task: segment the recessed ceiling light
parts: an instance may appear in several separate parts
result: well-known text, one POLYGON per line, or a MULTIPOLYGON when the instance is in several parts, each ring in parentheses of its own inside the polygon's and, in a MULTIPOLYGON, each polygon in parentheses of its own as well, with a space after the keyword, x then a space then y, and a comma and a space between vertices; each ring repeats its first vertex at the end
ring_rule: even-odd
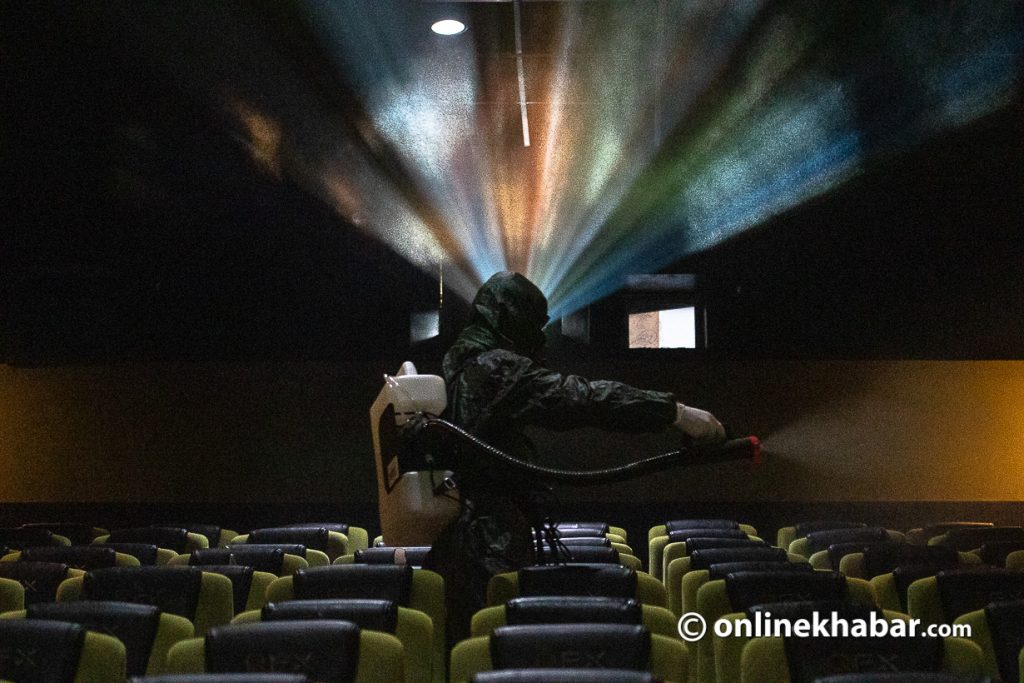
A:
POLYGON ((462 33, 466 30, 466 25, 459 21, 451 19, 446 19, 435 22, 431 27, 431 30, 436 33, 442 35, 454 35, 462 33))

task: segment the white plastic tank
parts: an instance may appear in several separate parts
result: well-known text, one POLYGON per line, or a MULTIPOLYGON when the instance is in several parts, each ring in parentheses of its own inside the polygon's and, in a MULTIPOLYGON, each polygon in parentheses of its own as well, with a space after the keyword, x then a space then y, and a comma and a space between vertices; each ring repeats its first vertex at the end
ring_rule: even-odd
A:
POLYGON ((443 377, 418 374, 414 365, 406 361, 395 376, 385 376, 385 385, 370 408, 371 426, 378 486, 378 501, 383 541, 390 546, 430 546, 443 529, 459 512, 458 490, 444 490, 442 494, 436 490, 452 473, 448 471, 400 471, 395 433, 391 428, 391 419, 397 428, 418 412, 440 415, 446 407, 446 391, 443 377))

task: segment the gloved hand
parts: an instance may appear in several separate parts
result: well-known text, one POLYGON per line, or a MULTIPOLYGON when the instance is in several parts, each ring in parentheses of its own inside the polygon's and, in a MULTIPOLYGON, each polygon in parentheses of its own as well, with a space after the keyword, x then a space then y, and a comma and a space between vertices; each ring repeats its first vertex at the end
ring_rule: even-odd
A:
POLYGON ((673 426, 692 438, 696 444, 708 444, 720 442, 726 440, 726 431, 720 422, 709 412, 677 403, 677 416, 673 426))

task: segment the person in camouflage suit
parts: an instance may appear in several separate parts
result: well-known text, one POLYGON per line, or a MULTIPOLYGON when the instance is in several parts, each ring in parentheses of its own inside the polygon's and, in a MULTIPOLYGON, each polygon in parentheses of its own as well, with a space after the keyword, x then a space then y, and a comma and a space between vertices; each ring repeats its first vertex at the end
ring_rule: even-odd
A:
MULTIPOLYGON (((446 354, 442 367, 449 397, 445 417, 482 440, 519 459, 532 460, 536 450, 522 429, 529 424, 559 430, 588 426, 623 432, 658 432, 674 425, 700 443, 724 439, 724 429, 710 413, 682 405, 669 393, 639 389, 616 381, 589 381, 581 377, 557 373, 543 366, 544 328, 548 321, 547 301, 542 292, 522 274, 500 271, 483 284, 473 301, 472 319, 446 354)), ((530 528, 538 525, 540 487, 480 459, 467 458, 459 463, 456 479, 463 502, 462 512, 437 538, 427 564, 447 578, 449 638, 452 643, 469 635, 470 616, 485 603, 487 581, 493 574, 515 570, 533 562, 530 528)))

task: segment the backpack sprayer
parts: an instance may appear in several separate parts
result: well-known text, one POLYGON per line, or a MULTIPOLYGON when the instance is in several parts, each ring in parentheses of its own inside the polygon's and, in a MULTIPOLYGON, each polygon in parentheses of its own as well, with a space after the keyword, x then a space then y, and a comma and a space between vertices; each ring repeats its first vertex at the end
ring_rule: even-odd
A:
POLYGON ((385 375, 385 385, 370 410, 378 484, 378 497, 383 539, 390 546, 429 546, 458 513, 460 506, 457 484, 458 458, 467 454, 490 459, 496 465, 530 483, 582 486, 620 482, 659 471, 702 464, 735 460, 746 460, 757 466, 762 460, 761 443, 755 435, 706 446, 691 446, 610 468, 590 470, 565 470, 538 465, 514 457, 488 444, 454 424, 438 417, 446 407, 445 381, 439 376, 418 374, 412 362, 405 362, 395 376, 385 375))

